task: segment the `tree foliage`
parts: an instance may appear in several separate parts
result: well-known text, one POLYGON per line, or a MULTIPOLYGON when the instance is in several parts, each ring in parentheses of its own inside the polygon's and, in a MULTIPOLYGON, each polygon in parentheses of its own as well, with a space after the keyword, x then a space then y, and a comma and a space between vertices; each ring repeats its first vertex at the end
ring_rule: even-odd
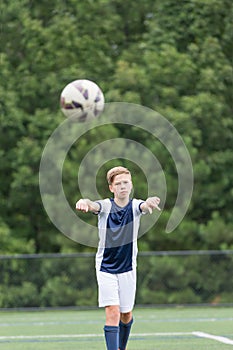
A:
MULTIPOLYGON (((64 185, 67 196, 73 205, 80 194, 76 195, 75 178, 76 165, 92 146, 102 141, 107 134, 139 140, 158 157, 166 174, 168 185, 168 197, 163 213, 157 224, 139 241, 142 249, 156 250, 173 249, 233 249, 232 204, 232 172, 232 137, 233 133, 232 102, 232 2, 228 0, 184 0, 177 2, 170 0, 144 0, 139 3, 132 0, 123 1, 113 0, 82 1, 66 0, 41 1, 27 0, 3 0, 0 5, 2 30, 1 37, 0 102, 0 157, 1 204, 0 215, 0 245, 2 253, 63 251, 82 250, 86 248, 73 243, 61 235, 50 222, 43 208, 40 195, 38 174, 41 155, 48 138, 62 120, 59 105, 59 94, 67 83, 80 77, 96 81, 104 91, 107 102, 120 101, 142 104, 163 114, 177 129, 182 136, 192 157, 195 180, 193 196, 189 211, 181 224, 172 235, 163 235, 174 201, 177 177, 172 160, 167 158, 167 152, 141 131, 116 125, 85 136, 78 148, 74 145, 64 165, 65 180, 64 185)), ((136 182, 140 183, 140 193, 146 193, 146 184, 142 173, 137 168, 136 182)), ((97 178, 99 188, 106 188, 105 179, 97 178)), ((31 289, 32 285, 25 285, 25 289, 31 289)))

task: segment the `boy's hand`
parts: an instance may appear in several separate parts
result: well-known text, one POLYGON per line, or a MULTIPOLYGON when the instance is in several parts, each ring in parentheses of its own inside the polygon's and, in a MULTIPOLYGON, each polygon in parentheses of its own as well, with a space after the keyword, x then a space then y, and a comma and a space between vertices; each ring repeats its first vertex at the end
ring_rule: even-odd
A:
POLYGON ((87 212, 91 212, 98 213, 100 209, 100 204, 96 202, 90 201, 92 200, 85 198, 87 199, 81 199, 76 202, 76 210, 78 210, 86 213, 87 212))
POLYGON ((160 198, 158 197, 149 197, 145 202, 147 206, 147 208, 150 214, 152 213, 153 209, 157 209, 157 210, 161 211, 161 208, 159 208, 160 198))
POLYGON ((87 201, 85 199, 81 199, 77 201, 76 204, 76 210, 82 211, 84 212, 88 212, 89 208, 87 201))

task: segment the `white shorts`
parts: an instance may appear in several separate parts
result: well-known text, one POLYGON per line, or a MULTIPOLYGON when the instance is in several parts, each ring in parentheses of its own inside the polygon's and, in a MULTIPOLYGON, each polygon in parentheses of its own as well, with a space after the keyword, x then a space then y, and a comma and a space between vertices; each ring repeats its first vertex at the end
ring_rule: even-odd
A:
POLYGON ((136 269, 128 272, 117 274, 112 274, 96 270, 96 272, 99 291, 99 307, 104 307, 112 305, 120 305, 120 312, 126 313, 132 311, 134 304, 135 300, 136 288, 136 269))

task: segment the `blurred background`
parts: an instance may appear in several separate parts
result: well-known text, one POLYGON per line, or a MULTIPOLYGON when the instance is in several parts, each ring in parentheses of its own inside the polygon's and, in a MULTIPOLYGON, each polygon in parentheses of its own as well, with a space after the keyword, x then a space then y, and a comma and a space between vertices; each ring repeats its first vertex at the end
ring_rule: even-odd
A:
MULTIPOLYGON (((43 207, 39 187, 39 166, 42 153, 48 139, 54 130, 64 119, 59 106, 60 94, 66 84, 77 79, 89 79, 95 81, 104 93, 106 102, 127 102, 142 105, 158 112, 173 124, 183 139, 192 159, 194 175, 194 192, 187 214, 178 227, 170 234, 165 234, 165 228, 175 202, 177 193, 177 174, 175 166, 165 147, 152 139, 145 131, 119 124, 109 124, 86 133, 78 144, 74 144, 67 155, 63 170, 63 184, 65 193, 72 208, 79 197, 77 174, 80 163, 89 150, 104 140, 117 137, 131 139, 141 143, 157 157, 166 176, 167 188, 167 199, 162 213, 155 225, 138 242, 140 247, 137 304, 205 303, 220 304, 233 303, 233 171, 232 167, 233 129, 232 106, 232 46, 233 36, 232 23, 233 9, 231 0, 143 0, 139 1, 127 0, 40 0, 2 0, 0 6, 1 19, 0 72, 0 264, 0 308, 25 307, 92 306, 97 304, 94 264, 94 249, 74 242, 59 232, 49 219, 43 207)), ((135 175, 135 197, 144 198, 147 194, 147 184, 144 173, 132 162, 122 159, 122 165, 128 166, 135 175)), ((104 164, 97 177, 97 184, 103 197, 109 195, 104 173, 112 163, 104 164)), ((88 214, 84 219, 95 226, 96 218, 88 214)))

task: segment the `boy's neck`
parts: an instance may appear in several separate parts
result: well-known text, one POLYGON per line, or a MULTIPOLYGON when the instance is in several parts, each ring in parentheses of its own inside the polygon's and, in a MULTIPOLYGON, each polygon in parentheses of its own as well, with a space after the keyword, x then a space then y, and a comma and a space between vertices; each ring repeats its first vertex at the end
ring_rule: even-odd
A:
POLYGON ((129 197, 121 199, 114 197, 114 202, 120 207, 125 207, 129 202, 129 197))

